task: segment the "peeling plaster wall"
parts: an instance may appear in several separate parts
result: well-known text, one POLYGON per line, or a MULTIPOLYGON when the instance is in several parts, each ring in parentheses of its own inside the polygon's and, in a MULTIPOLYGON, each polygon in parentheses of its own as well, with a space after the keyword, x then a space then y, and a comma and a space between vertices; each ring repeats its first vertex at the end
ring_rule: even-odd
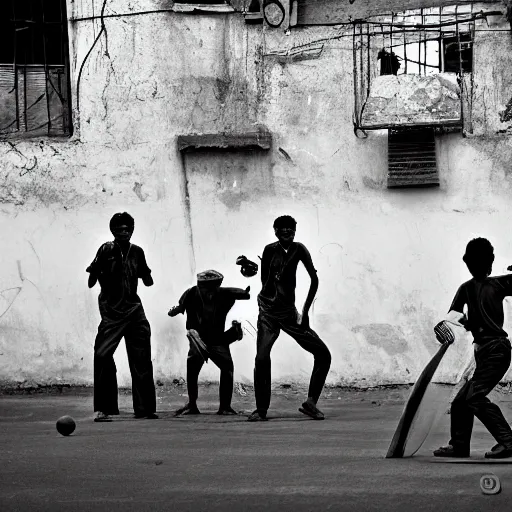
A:
MULTIPOLYGON (((477 52, 476 57, 478 65, 475 70, 474 79, 476 85, 473 97, 473 115, 474 135, 480 136, 489 134, 508 133, 512 130, 512 118, 511 114, 512 102, 512 70, 511 66, 512 60, 512 32, 494 32, 480 33, 477 42, 477 52)), ((505 22, 502 28, 510 28, 510 24, 505 22)))
POLYGON ((457 75, 453 73, 446 73, 435 76, 405 75, 396 76, 392 75, 378 76, 373 80, 369 96, 364 106, 361 124, 365 127, 404 123, 413 124, 436 124, 441 122, 460 121, 461 115, 460 89, 457 83, 457 75))
MULTIPOLYGON (((133 242, 143 247, 155 278, 154 287, 139 289, 151 325, 155 378, 163 381, 184 376, 187 347, 184 318, 168 319, 166 312, 193 282, 196 270, 215 267, 224 274, 226 286, 251 286, 253 299, 237 304, 229 316, 256 324, 259 278, 244 279, 233 262, 240 253, 254 260, 273 239, 273 218, 286 212, 298 220, 297 239, 309 247, 320 277, 320 287, 311 316, 312 326, 327 343, 334 357, 328 384, 367 385, 413 382, 437 346, 432 334, 433 325, 445 313, 459 284, 469 277, 460 259, 467 241, 474 236, 488 236, 496 247, 495 273, 504 272, 512 256, 512 242, 507 229, 511 215, 509 166, 512 148, 507 134, 496 135, 498 111, 505 108, 510 40, 478 47, 476 67, 483 70, 475 79, 488 109, 478 126, 487 126, 486 137, 463 138, 458 133, 437 138, 441 188, 433 190, 386 190, 387 133, 373 132, 364 140, 353 136, 352 39, 331 40, 316 59, 284 63, 268 54, 334 34, 331 28, 296 29, 289 36, 257 26, 246 26, 241 15, 185 15, 168 12, 105 20, 107 38, 102 37, 86 64, 80 86, 80 111, 75 113, 78 129, 73 139, 0 142, 0 230, 4 241, 0 277, 0 379, 7 382, 91 384, 94 337, 99 319, 96 288, 88 290, 86 269, 100 244, 109 239, 108 220, 115 211, 128 210, 137 220, 133 242), (192 154, 183 159, 175 147, 178 134, 252 131, 264 126, 274 134, 271 152, 192 154), (498 80, 501 93, 491 94, 490 83, 498 80)), ((272 352, 274 380, 308 382, 313 359, 283 333, 272 352)), ((78 69, 100 28, 98 20, 71 23, 74 98, 78 69)), ((250 333, 232 348, 237 380, 251 383, 256 340, 250 333)), ((119 12, 166 8, 167 2, 115 0, 108 7, 119 12)), ((100 14, 101 2, 97 2, 69 3, 74 18, 100 14)), ((123 344, 116 353, 119 384, 129 385, 130 378, 123 344)), ((307 274, 300 267, 297 292, 299 308, 307 293, 307 274)), ((218 380, 218 370, 209 363, 200 375, 203 380, 218 380)), ((467 352, 467 344, 449 351, 452 362, 467 352)), ((456 364, 443 377, 454 379, 456 364)))

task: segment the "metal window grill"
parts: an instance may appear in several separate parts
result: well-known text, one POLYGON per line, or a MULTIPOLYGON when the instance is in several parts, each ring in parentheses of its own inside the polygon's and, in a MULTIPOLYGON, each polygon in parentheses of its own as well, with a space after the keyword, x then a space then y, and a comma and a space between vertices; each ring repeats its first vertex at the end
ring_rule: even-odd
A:
POLYGON ((393 126, 365 127, 362 122, 363 114, 373 83, 378 76, 384 74, 414 74, 423 76, 445 72, 456 73, 460 91, 460 101, 461 119, 459 123, 464 131, 471 131, 471 111, 473 95, 472 48, 476 22, 496 13, 473 12, 473 4, 462 6, 442 7, 395 13, 386 18, 372 19, 353 23, 353 65, 355 109, 354 114, 354 126, 357 135, 360 130, 374 129, 401 128, 401 125, 393 126))
POLYGON ((474 10, 472 3, 462 6, 441 7, 394 13, 389 16, 354 22, 353 26, 354 126, 355 135, 359 136, 372 129, 388 129, 388 188, 439 186, 439 179, 436 161, 435 138, 436 127, 445 129, 449 126, 461 129, 463 133, 472 133, 472 109, 474 89, 473 74, 473 42, 477 24, 484 23, 487 17, 501 13, 493 11, 485 12, 474 10), (425 84, 434 79, 446 85, 448 76, 434 77, 443 73, 452 73, 453 83, 448 87, 452 95, 434 116, 428 105, 419 105, 416 113, 414 103, 407 103, 407 114, 395 105, 401 105, 394 95, 390 100, 379 97, 382 90, 376 84, 377 78, 381 84, 393 83, 398 95, 403 94, 403 98, 414 98, 414 89, 400 89, 401 84, 425 84), (380 75, 397 75, 396 81, 380 75), (388 116, 379 109, 389 107, 388 116), (372 91, 379 91, 372 97, 372 91))
POLYGON ((66 0, 1 0, 0 5, 0 138, 18 137, 55 136, 69 136, 72 132, 70 105, 69 61, 66 4, 66 0))

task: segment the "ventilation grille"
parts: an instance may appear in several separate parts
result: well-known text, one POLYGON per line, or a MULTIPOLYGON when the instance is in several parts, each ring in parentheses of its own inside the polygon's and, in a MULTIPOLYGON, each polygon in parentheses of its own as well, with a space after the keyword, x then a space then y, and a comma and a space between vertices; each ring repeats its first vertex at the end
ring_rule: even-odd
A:
POLYGON ((436 158, 434 129, 429 128, 425 129, 388 130, 388 188, 411 187, 420 187, 439 186, 439 179, 436 158))

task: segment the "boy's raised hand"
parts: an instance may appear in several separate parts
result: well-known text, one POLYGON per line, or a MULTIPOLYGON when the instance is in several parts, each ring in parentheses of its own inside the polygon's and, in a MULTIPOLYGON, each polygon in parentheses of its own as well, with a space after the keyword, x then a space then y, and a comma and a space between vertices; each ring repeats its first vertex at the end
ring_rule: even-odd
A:
POLYGON ((445 321, 441 321, 435 326, 434 331, 436 338, 440 343, 445 344, 450 344, 454 342, 455 338, 454 334, 448 326, 445 321))
POLYGON ((254 262, 253 262, 242 255, 237 258, 236 264, 241 266, 241 272, 244 277, 252 277, 256 275, 258 271, 258 265, 254 262))
POLYGON ((179 306, 175 306, 171 308, 168 313, 168 316, 173 317, 174 317, 181 313, 181 309, 179 306))

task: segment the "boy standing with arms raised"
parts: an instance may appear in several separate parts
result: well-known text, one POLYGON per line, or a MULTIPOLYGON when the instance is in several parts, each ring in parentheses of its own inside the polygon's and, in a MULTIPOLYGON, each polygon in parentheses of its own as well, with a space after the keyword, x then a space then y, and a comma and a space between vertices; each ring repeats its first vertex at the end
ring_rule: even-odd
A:
POLYGON ((290 336, 305 350, 314 355, 314 365, 310 381, 308 397, 299 410, 314 419, 320 420, 325 418, 316 405, 322 391, 331 363, 331 355, 326 345, 309 326, 309 312, 318 288, 318 277, 309 252, 303 244, 294 241, 297 221, 289 216, 281 216, 274 221, 274 231, 278 241, 265 247, 261 261, 261 273, 262 289, 258 297, 259 312, 257 328, 257 352, 255 360, 254 381, 257 409, 249 416, 248 421, 266 421, 271 395, 271 350, 280 333, 281 329, 290 336), (312 281, 301 315, 295 307, 296 274, 298 262, 302 262, 312 281))
MULTIPOLYGON (((463 258, 473 278, 460 286, 450 308, 450 313, 455 313, 464 318, 461 323, 471 332, 474 338, 476 367, 473 376, 461 389, 452 402, 451 411, 451 439, 448 445, 434 451, 434 455, 440 457, 469 457, 471 435, 475 416, 479 419, 495 439, 498 444, 485 454, 485 458, 496 459, 512 457, 512 431, 498 406, 490 401, 487 396, 507 373, 511 360, 511 345, 503 326, 504 321, 503 302, 505 297, 512 296, 512 275, 490 277, 494 260, 493 248, 489 241, 483 238, 472 239, 468 244, 463 258), (464 306, 467 306, 467 320, 464 316, 464 306)), ((447 324, 440 322, 434 330, 437 338, 441 343, 451 343, 455 339, 447 324)))

